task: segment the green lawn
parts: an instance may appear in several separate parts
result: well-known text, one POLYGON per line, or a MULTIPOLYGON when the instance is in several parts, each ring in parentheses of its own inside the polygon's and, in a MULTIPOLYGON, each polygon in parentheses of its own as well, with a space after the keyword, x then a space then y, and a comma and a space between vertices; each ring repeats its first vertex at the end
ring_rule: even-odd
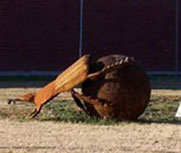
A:
MULTIPOLYGON (((51 102, 45 106, 37 118, 36 118, 32 120, 47 121, 67 122, 76 123, 81 123, 102 125, 119 124, 123 122, 121 121, 117 121, 113 119, 108 119, 104 120, 95 118, 94 117, 90 117, 87 115, 82 111, 71 101, 53 101, 51 102)), ((145 111, 135 122, 142 123, 173 123, 178 124, 176 123, 181 123, 181 119, 175 117, 175 114, 179 103, 178 102, 181 98, 180 96, 166 96, 152 95, 151 98, 150 102, 146 110, 145 111)), ((33 109, 35 105, 29 104, 18 104, 14 105, 10 105, 5 109, 1 109, 0 112, 0 117, 6 119, 8 118, 14 120, 24 121, 28 121, 29 120, 27 117, 33 109)))
MULTIPOLYGON (((52 101, 44 107, 41 113, 35 120, 45 121, 48 120, 77 123, 82 122, 80 123, 97 124, 119 124, 121 121, 116 121, 112 119, 103 120, 95 118, 90 117, 76 107, 72 101, 52 101)), ((178 106, 178 101, 181 101, 181 96, 174 96, 154 94, 151 97, 150 103, 144 113, 136 122, 147 123, 147 122, 176 123, 181 123, 181 119, 174 117, 176 110, 178 106)), ((0 118, 6 118, 18 120, 23 121, 28 121, 27 117, 30 112, 34 109, 34 105, 24 103, 24 104, 9 105, 8 107, 0 110, 0 118)), ((173 76, 167 76, 159 75, 155 76, 151 75, 150 79, 153 89, 181 89, 181 75, 177 79, 173 76)), ((48 76, 44 77, 28 76, 20 76, 10 77, 0 76, 0 83, 5 87, 11 87, 11 83, 13 82, 15 87, 23 82, 36 82, 41 84, 42 82, 45 84, 55 78, 55 76, 49 77, 48 76)))

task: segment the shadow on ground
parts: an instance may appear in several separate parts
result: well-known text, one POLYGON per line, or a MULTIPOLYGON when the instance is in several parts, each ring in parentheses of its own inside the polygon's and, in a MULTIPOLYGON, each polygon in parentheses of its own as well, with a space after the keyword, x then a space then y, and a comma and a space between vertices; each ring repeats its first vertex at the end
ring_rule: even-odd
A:
POLYGON ((47 84, 48 83, 50 82, 48 81, 0 81, 0 88, 40 88, 47 84))
POLYGON ((175 120, 171 121, 173 120, 165 121, 157 121, 153 120, 139 119, 130 121, 128 120, 123 120, 107 119, 98 119, 93 117, 89 117, 85 119, 86 118, 79 118, 79 119, 75 117, 76 118, 69 119, 65 119, 50 117, 52 118, 48 118, 38 119, 40 121, 50 121, 57 122, 74 123, 90 124, 93 125, 117 125, 127 123, 127 124, 131 123, 142 124, 164 124, 177 125, 181 125, 181 120, 175 120))
MULTIPOLYGON (((50 82, 56 78, 56 76, 0 76, 0 88, 33 88, 31 87, 39 88, 45 85, 50 82)), ((149 76, 152 88, 153 89, 181 89, 181 76, 176 77, 173 75, 151 75, 149 76)))
POLYGON ((56 78, 56 76, 0 76, 0 88, 39 88, 45 85, 50 82, 56 78))
POLYGON ((160 124, 170 124, 177 125, 181 125, 181 120, 176 120, 162 121, 149 120, 141 119, 137 119, 139 120, 135 120, 134 122, 144 124, 153 124, 151 123, 160 124))

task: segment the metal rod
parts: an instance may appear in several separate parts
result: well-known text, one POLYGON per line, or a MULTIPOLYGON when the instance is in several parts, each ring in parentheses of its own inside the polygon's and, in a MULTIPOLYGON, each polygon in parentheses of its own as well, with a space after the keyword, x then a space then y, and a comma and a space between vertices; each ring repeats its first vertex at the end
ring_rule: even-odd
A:
POLYGON ((178 82, 178 78, 179 74, 178 70, 179 72, 178 63, 178 58, 179 44, 179 0, 175 0, 175 85, 176 89, 179 89, 180 88, 178 82))
POLYGON ((178 57, 179 43, 179 0, 176 0, 175 7, 175 77, 178 78, 178 57))
POLYGON ((83 38, 83 12, 84 0, 80 0, 80 25, 79 29, 80 27, 79 32, 79 57, 82 56, 82 52, 83 38))

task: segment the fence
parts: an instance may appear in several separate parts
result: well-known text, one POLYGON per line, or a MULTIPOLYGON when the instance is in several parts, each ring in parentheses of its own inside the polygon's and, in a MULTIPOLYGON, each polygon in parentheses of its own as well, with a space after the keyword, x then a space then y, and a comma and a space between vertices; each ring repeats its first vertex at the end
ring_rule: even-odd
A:
POLYGON ((181 53, 179 49, 181 43, 179 37, 180 33, 179 26, 181 14, 179 10, 179 0, 152 0, 150 1, 138 0, 134 2, 131 0, 115 0, 111 1, 97 0, 56 0, 52 1, 48 0, 37 0, 15 1, 7 0, 0 2, 0 54, 0 68, 1 74, 12 72, 26 72, 35 74, 61 71, 77 59, 80 54, 91 54, 93 58, 109 54, 125 54, 134 57, 148 71, 156 73, 177 73, 181 71, 181 53))

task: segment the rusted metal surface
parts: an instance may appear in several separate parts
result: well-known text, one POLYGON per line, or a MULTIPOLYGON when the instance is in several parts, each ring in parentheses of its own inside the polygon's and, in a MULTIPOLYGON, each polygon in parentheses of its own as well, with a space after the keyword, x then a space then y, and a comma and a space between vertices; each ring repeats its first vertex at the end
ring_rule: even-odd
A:
MULTIPOLYGON (((85 102, 82 106, 87 113, 92 116, 102 117, 100 118, 112 117, 118 119, 135 119, 143 113, 149 101, 150 95, 151 90, 149 80, 145 72, 134 62, 134 63, 115 69, 108 73, 95 80, 89 80, 85 81, 82 85, 82 91, 84 96, 89 97, 97 101, 97 104, 93 104, 85 102)), ((125 58, 125 56, 117 55, 112 55, 110 56, 102 57, 90 66, 90 72, 88 73, 93 73, 110 65, 125 58)), ((75 99, 79 105, 81 100, 76 97, 75 99)))
POLYGON ((69 91, 77 85, 81 83, 87 79, 87 77, 89 66, 88 61, 89 63, 89 55, 84 55, 63 72, 59 75, 58 75, 56 79, 49 83, 45 86, 40 89, 36 92, 34 93, 30 93, 26 94, 14 99, 10 99, 8 100, 8 104, 10 104, 13 102, 15 103, 17 101, 25 101, 34 103, 36 108, 35 107, 35 111, 32 112, 30 116, 33 117, 37 116, 40 112, 43 106, 44 105, 55 97, 59 94, 64 92, 68 92, 69 91))
POLYGON ((40 112, 43 106, 44 105, 58 95, 64 92, 71 92, 74 99, 77 105, 89 115, 103 118, 112 117, 118 119, 135 119, 143 112, 147 105, 149 101, 150 93, 150 85, 149 80, 145 72, 138 66, 133 58, 127 56, 117 55, 110 55, 99 59, 91 64, 89 55, 85 55, 82 57, 69 67, 63 72, 54 80, 34 93, 29 93, 21 96, 15 99, 9 99, 8 103, 19 101, 25 101, 34 103, 36 108, 31 115, 31 117, 37 116, 40 112), (79 93, 73 90, 77 85, 82 83, 82 94, 79 93))

